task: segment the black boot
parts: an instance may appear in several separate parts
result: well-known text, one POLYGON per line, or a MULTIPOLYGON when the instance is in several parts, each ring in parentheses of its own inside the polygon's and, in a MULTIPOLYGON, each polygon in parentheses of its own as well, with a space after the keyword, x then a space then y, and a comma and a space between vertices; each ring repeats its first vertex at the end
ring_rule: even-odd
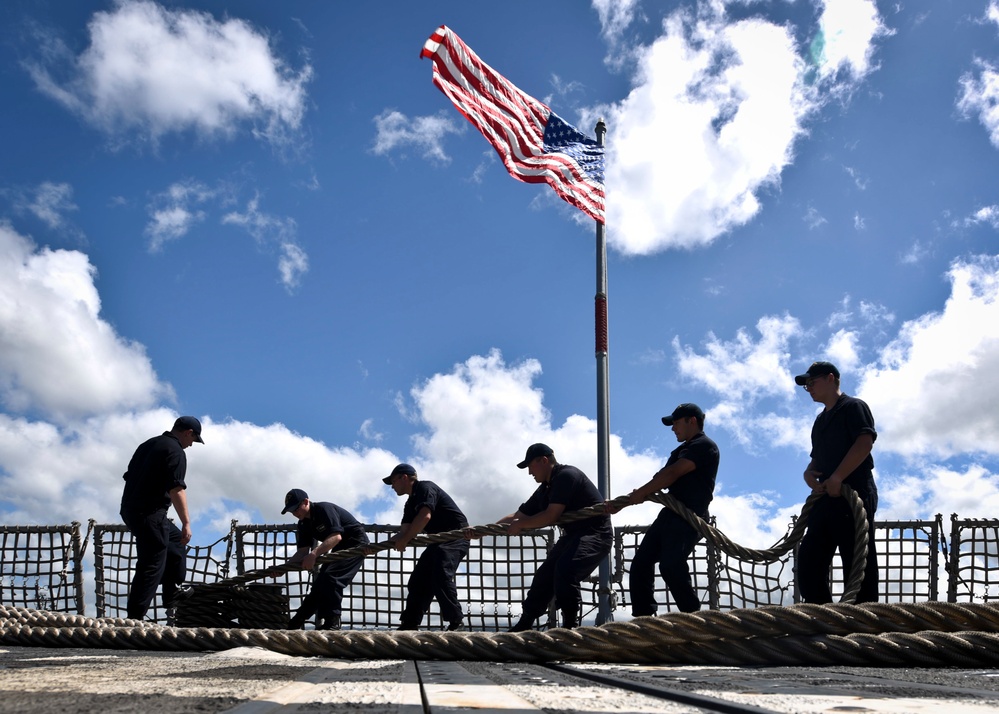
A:
POLYGON ((290 620, 287 629, 292 630, 302 630, 308 617, 304 615, 300 610, 290 620))
POLYGON ((522 616, 516 624, 507 631, 510 632, 521 632, 531 630, 533 626, 534 618, 527 618, 526 616, 522 616))
POLYGON ((327 618, 324 618, 322 624, 316 630, 340 630, 342 625, 340 615, 334 615, 327 618))
POLYGON ((578 612, 574 611, 562 611, 562 627, 566 629, 573 629, 579 626, 578 612))
POLYGON ((449 622, 446 627, 446 631, 464 631, 465 629, 463 618, 455 621, 449 622))

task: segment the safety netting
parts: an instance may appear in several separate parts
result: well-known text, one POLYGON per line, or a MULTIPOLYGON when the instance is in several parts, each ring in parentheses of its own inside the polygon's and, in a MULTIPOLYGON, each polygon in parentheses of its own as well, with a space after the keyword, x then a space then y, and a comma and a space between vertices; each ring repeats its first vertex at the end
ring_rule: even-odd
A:
MULTIPOLYGON (((0 526, 0 605, 84 614, 84 574, 82 562, 88 539, 93 538, 93 601, 98 617, 123 617, 136 556, 133 539, 124 525, 90 523, 87 538, 81 544, 79 523, 62 526, 0 526)), ((880 593, 882 602, 918 602, 945 599, 950 602, 985 602, 999 600, 999 520, 952 518, 949 542, 944 535, 941 515, 929 520, 877 521, 875 541, 880 563, 880 593)), ((458 570, 457 585, 469 630, 506 630, 519 618, 523 599, 535 573, 558 536, 558 529, 544 529, 516 536, 486 536, 472 541, 469 554, 458 570)), ((726 610, 798 603, 794 585, 794 550, 770 562, 749 562, 726 554, 702 539, 688 561, 704 608, 726 610)), ((230 533, 209 545, 188 548, 188 585, 223 582, 230 576, 282 564, 296 551, 294 524, 260 525, 232 523, 230 533)), ((354 628, 395 628, 404 604, 408 577, 423 549, 410 547, 401 553, 390 549, 368 557, 343 601, 343 625, 354 628)), ((647 528, 627 525, 616 529, 610 564, 610 600, 618 617, 630 615, 629 566, 647 528)), ((258 582, 282 590, 281 606, 294 612, 311 586, 311 573, 293 570, 258 582)), ((584 622, 594 620, 601 592, 596 572, 582 584, 584 622)), ((371 525, 365 526, 372 543, 382 543, 398 531, 398 526, 371 525)), ((146 618, 164 625, 170 615, 158 596, 146 618)), ((661 579, 656 580, 660 613, 676 610, 661 579)), ((424 627, 435 629, 443 626, 435 601, 424 620, 424 627)), ((838 558, 830 571, 836 596, 841 591, 843 575, 838 558)), ((537 624, 553 626, 555 612, 537 624)))

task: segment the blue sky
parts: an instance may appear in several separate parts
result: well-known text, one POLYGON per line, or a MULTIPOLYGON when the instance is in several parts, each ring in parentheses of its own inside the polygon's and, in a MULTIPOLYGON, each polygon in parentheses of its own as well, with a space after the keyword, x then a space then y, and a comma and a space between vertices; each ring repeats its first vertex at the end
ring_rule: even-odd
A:
MULTIPOLYGON (((698 402, 723 453, 714 512, 723 531, 752 546, 773 543, 807 496, 802 477, 815 405, 791 380, 817 358, 834 360, 844 372, 843 389, 870 402, 881 434, 874 449, 883 518, 993 517, 999 504, 999 7, 994 0, 732 2, 359 3, 56 2, 11 0, 0 6, 0 130, 0 522, 11 523, 116 522, 122 473, 135 446, 187 413, 203 419, 206 445, 189 449, 189 495, 198 545, 226 531, 229 521, 280 522, 283 493, 293 486, 348 507, 366 522, 397 523, 402 504, 380 480, 397 461, 407 461, 452 493, 474 523, 492 522, 525 500, 534 482, 514 466, 532 441, 549 442, 559 458, 596 476, 596 399, 593 321, 594 223, 543 187, 513 181, 490 148, 431 83, 431 62, 417 58, 427 36, 445 23, 496 70, 591 135, 597 117, 607 120, 612 495, 624 494, 650 478, 676 443, 659 419, 682 401, 698 402)), ((620 524, 648 523, 657 507, 642 505, 615 516, 620 524)))

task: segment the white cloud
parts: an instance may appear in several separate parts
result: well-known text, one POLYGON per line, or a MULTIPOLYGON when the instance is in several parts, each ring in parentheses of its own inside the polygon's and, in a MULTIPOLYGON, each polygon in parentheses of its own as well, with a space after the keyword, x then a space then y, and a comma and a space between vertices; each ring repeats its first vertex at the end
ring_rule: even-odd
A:
POLYGON ((308 256, 297 244, 286 242, 281 245, 281 255, 278 266, 281 282, 289 292, 299 286, 302 276, 308 271, 309 265, 308 256))
MULTIPOLYGON (((148 207, 150 219, 144 231, 149 238, 149 252, 158 252, 166 242, 183 237, 198 224, 207 220, 208 214, 201 206, 224 206, 233 202, 232 191, 224 185, 211 189, 195 179, 175 182, 165 191, 155 196, 148 207)), ((300 285, 302 278, 309 269, 308 253, 297 243, 297 223, 293 218, 275 216, 260 210, 260 195, 256 195, 247 202, 245 211, 231 210, 220 218, 223 224, 238 226, 248 232, 260 246, 277 249, 279 255, 277 265, 279 281, 290 293, 300 285)))
POLYGON ((900 263, 907 265, 915 265, 921 262, 926 258, 931 255, 931 251, 930 246, 923 242, 915 241, 905 253, 900 256, 900 263))
POLYGON ((592 0, 592 6, 597 12, 601 27, 601 33, 607 40, 612 40, 618 36, 630 26, 635 17, 638 4, 637 0, 592 0))
POLYGON ((980 59, 975 61, 976 69, 963 75, 959 80, 960 95, 957 101, 957 108, 967 117, 975 115, 988 132, 991 143, 999 149, 999 72, 992 63, 980 59))
POLYGON ((811 47, 811 57, 821 77, 831 78, 841 71, 847 73, 852 81, 860 80, 871 71, 875 40, 895 33, 884 25, 880 17, 874 0, 826 0, 818 3, 822 7, 819 22, 819 32, 811 47))
POLYGON ((384 435, 376 430, 374 426, 374 420, 369 418, 364 420, 359 428, 358 433, 364 439, 378 443, 384 439, 384 435))
POLYGON ((709 415, 712 424, 729 431, 740 444, 752 451, 761 434, 766 434, 766 443, 774 446, 806 443, 798 440, 802 429, 801 419, 790 419, 757 408, 762 400, 776 400, 783 403, 792 400, 796 390, 789 367, 791 339, 800 337, 801 325, 796 318, 785 315, 760 318, 756 326, 760 339, 755 339, 748 331, 740 329, 733 340, 723 341, 710 333, 700 352, 674 338, 673 343, 679 373, 689 385, 703 386, 719 396, 720 401, 712 406, 701 405, 709 415))
POLYGON ((90 44, 78 57, 67 57, 68 68, 35 63, 27 66, 39 89, 91 124, 115 136, 124 131, 155 141, 166 134, 191 130, 204 137, 233 136, 244 123, 252 126, 255 135, 277 142, 299 127, 306 105, 305 87, 313 73, 308 64, 296 73, 274 54, 268 37, 240 19, 215 20, 210 14, 191 10, 172 10, 147 0, 118 0, 112 9, 95 13, 88 24, 90 44), (56 76, 69 76, 62 82, 56 76))
POLYGON ((79 209, 72 201, 73 191, 72 187, 66 183, 55 183, 46 181, 40 184, 35 191, 33 197, 27 205, 27 209, 46 224, 50 229, 57 230, 66 226, 66 214, 79 209))
POLYGON ((803 345, 815 336, 802 333, 796 317, 764 318, 757 324, 758 339, 743 329, 729 342, 710 334, 699 350, 674 340, 679 374, 690 385, 706 388, 719 396, 720 402, 707 408, 713 425, 720 425, 749 450, 764 440, 769 447, 807 445, 807 430, 813 415, 805 404, 795 399, 791 375, 802 370, 786 368, 792 344, 809 359, 832 359, 844 372, 856 374, 857 390, 846 389, 868 401, 879 427, 878 451, 909 459, 988 459, 999 455, 999 340, 999 255, 956 261, 950 268, 951 293, 942 311, 928 313, 904 323, 893 337, 885 333, 896 317, 882 305, 862 301, 856 314, 850 310, 848 299, 827 324, 838 327, 817 350, 803 345), (867 358, 861 351, 879 343, 885 345, 867 358))
POLYGON ((245 212, 233 211, 225 215, 222 220, 224 224, 236 225, 245 229, 259 242, 265 243, 272 239, 285 239, 294 235, 297 229, 297 223, 291 218, 282 219, 266 213, 260 210, 260 199, 259 195, 248 201, 245 212))
POLYGON ((880 325, 888 325, 894 323, 895 319, 895 315, 884 305, 867 302, 862 300, 859 307, 860 315, 864 322, 872 327, 877 327, 881 330, 880 325))
POLYGON ((811 231, 827 223, 827 219, 821 215, 817 209, 811 206, 809 206, 803 218, 803 220, 811 231))
POLYGON ((0 197, 9 199, 11 208, 17 216, 32 216, 42 223, 47 230, 78 241, 82 244, 86 239, 84 232, 72 222, 70 215, 80 209, 73 200, 74 188, 69 184, 64 182, 44 181, 34 186, 20 186, 7 189, 0 189, 0 197))
POLYGON ((864 366, 860 348, 869 340, 884 336, 884 329, 895 317, 883 307, 862 301, 857 310, 852 309, 850 297, 844 297, 838 310, 831 314, 824 327, 831 331, 823 344, 815 344, 816 330, 805 331, 798 319, 790 315, 762 317, 757 323, 755 333, 740 328, 732 340, 724 340, 710 333, 699 347, 683 345, 677 337, 673 341, 678 373, 686 385, 710 390, 720 400, 712 405, 703 405, 713 427, 724 429, 747 451, 754 454, 778 447, 807 449, 810 428, 814 417, 814 404, 801 398, 801 390, 794 384, 793 375, 801 373, 813 359, 827 359, 837 363, 844 372, 860 371, 864 366))
POLYGON ((494 164, 498 163, 497 153, 491 150, 483 152, 481 161, 476 167, 468 180, 473 183, 481 184, 486 172, 491 169, 494 164))
POLYGON ((860 362, 858 351, 858 335, 853 331, 842 329, 832 335, 821 352, 843 372, 851 372, 860 362))
POLYGON ((415 147, 422 157, 438 163, 448 163, 450 159, 443 146, 443 140, 449 134, 460 134, 464 129, 442 113, 435 115, 410 118, 397 111, 387 109, 374 118, 376 129, 375 141, 372 151, 377 155, 385 155, 411 147, 415 147))
POLYGON ((645 366, 652 365, 662 365, 667 361, 667 355, 665 350, 659 349, 647 348, 630 360, 631 363, 645 366))
POLYGON ((971 464, 961 470, 933 463, 920 463, 904 474, 888 476, 878 473, 880 502, 877 517, 884 519, 910 519, 915 513, 925 518, 933 514, 942 514, 946 517, 955 513, 965 517, 993 517, 999 508, 999 475, 979 464, 971 464))
POLYGON ((165 242, 179 238, 187 234, 194 225, 205 220, 205 212, 194 207, 213 198, 216 193, 197 181, 189 180, 175 183, 164 192, 156 196, 149 207, 150 220, 146 227, 145 232, 150 239, 149 248, 152 253, 161 249, 165 242))
POLYGON ((723 489, 716 488, 716 495, 710 506, 710 512, 717 520, 717 526, 734 542, 749 548, 770 548, 785 535, 792 517, 800 513, 801 504, 780 508, 765 494, 746 494, 738 496, 730 496, 725 494, 723 489))
POLYGON ((307 254, 297 243, 297 224, 294 219, 277 217, 260 210, 260 197, 256 196, 248 202, 245 212, 233 211, 223 216, 222 223, 240 227, 247 231, 262 246, 276 245, 280 251, 278 270, 281 283, 290 291, 299 285, 302 277, 309 267, 307 254))
POLYGON ((793 141, 802 133, 802 120, 815 107, 801 82, 804 66, 788 29, 755 18, 729 22, 719 13, 693 20, 678 11, 664 21, 664 34, 641 52, 635 87, 624 101, 605 109, 608 125, 608 163, 606 183, 615 190, 608 194, 608 239, 612 245, 626 254, 646 254, 672 247, 695 247, 707 244, 730 229, 748 222, 761 208, 756 192, 778 185, 781 170, 791 161, 793 141))
POLYGON ((624 33, 635 20, 638 13, 639 5, 638 0, 591 0, 592 7, 596 10, 601 27, 601 35, 608 44, 608 55, 605 60, 610 67, 619 67, 634 54, 634 48, 629 41, 629 36, 624 33))
MULTIPOLYGON (((374 475, 388 473, 396 458, 384 451, 330 447, 277 424, 261 426, 235 421, 216 423, 202 415, 204 445, 197 444, 188 450, 188 497, 196 527, 214 522, 227 524, 232 517, 252 512, 257 522, 284 522, 280 512, 285 492, 292 487, 302 488, 320 500, 333 500, 356 512, 373 491, 374 475)), ((17 511, 4 513, 4 523, 48 523, 95 518, 102 522, 117 522, 123 473, 137 444, 170 428, 177 415, 173 410, 162 409, 108 414, 61 428, 42 422, 33 422, 0 414, 0 474, 6 501, 17 503, 17 511)))
POLYGON ((976 259, 956 261, 950 268, 951 293, 942 311, 930 313, 902 324, 897 337, 882 350, 879 361, 864 373, 859 393, 870 405, 879 422, 879 446, 909 457, 924 455, 946 458, 959 454, 999 454, 999 411, 994 407, 999 401, 999 256, 983 256, 976 259))
MULTIPOLYGON (((794 29, 752 16, 732 21, 726 14, 725 3, 710 0, 698 3, 696 10, 678 10, 664 20, 664 33, 650 45, 633 49, 637 67, 633 88, 626 99, 612 106, 587 109, 586 120, 606 115, 608 126, 608 239, 611 246, 626 254, 648 254, 671 248, 692 248, 707 245, 721 235, 750 221, 760 211, 760 194, 779 189, 781 172, 792 162, 795 142, 805 131, 805 122, 832 98, 846 95, 872 71, 875 41, 892 33, 883 24, 873 0, 842 0, 818 3, 820 12, 815 41, 802 51, 794 36, 794 29)), ((605 31, 631 23, 635 10, 630 3, 618 4, 594 2, 605 31)), ((814 227, 825 220, 816 214, 808 223, 814 227)), ((855 177, 859 189, 867 182, 855 177)))
POLYGON ((854 318, 854 313, 851 304, 852 300, 849 295, 845 295, 840 302, 840 307, 830 315, 827 321, 827 325, 832 328, 851 323, 854 318))
POLYGON ((786 315, 762 317, 755 326, 760 337, 757 341, 744 329, 740 329, 732 341, 722 341, 710 333, 704 345, 704 354, 699 354, 690 347, 682 346, 678 339, 674 339, 673 346, 677 356, 680 374, 695 383, 699 383, 719 393, 728 395, 733 401, 746 402, 765 396, 788 396, 794 392, 793 381, 789 379, 789 341, 801 333, 801 325, 796 318, 786 315))
POLYGON ((95 271, 85 254, 76 251, 39 249, 6 224, 0 223, 0 397, 6 409, 21 413, 40 413, 58 421, 121 409, 145 408, 172 394, 170 387, 159 382, 142 346, 119 337, 110 324, 100 318, 100 299, 94 283, 95 271))
POLYGON ((865 191, 868 187, 870 182, 869 178, 862 176, 858 170, 851 167, 844 166, 845 172, 850 176, 858 190, 865 191))
POLYGON ((553 91, 551 95, 547 95, 541 100, 548 105, 552 107, 553 103, 564 104, 568 102, 570 96, 584 90, 585 86, 582 82, 575 80, 565 81, 559 75, 552 73, 550 80, 553 87, 553 91))
POLYGON ((963 225, 966 227, 976 226, 984 223, 999 231, 999 205, 994 205, 982 206, 972 214, 963 220, 963 225))

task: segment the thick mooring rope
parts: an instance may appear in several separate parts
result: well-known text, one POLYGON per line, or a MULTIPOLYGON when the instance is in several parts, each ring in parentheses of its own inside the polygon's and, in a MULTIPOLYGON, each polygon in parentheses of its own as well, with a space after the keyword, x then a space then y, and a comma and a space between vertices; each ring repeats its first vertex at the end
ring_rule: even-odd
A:
POLYGON ((321 656, 348 659, 398 659, 539 662, 576 661, 743 666, 779 665, 850 666, 999 667, 999 607, 983 604, 924 603, 920 604, 804 605, 670 615, 568 630, 560 628, 544 632, 498 633, 363 630, 323 631, 161 627, 131 620, 90 618, 0 606, 0 644, 37 647, 89 647, 113 649, 188 651, 215 651, 254 646, 294 656, 321 656))

